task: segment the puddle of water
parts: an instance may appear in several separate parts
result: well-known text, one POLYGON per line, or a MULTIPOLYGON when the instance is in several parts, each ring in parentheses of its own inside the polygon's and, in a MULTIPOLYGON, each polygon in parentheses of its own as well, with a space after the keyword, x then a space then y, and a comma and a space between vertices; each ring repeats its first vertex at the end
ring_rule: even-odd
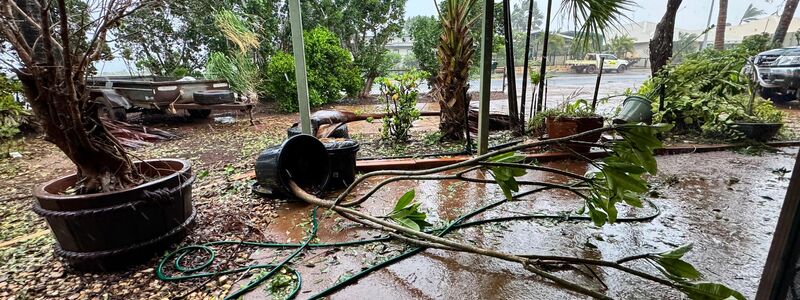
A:
MULTIPOLYGON (((754 295, 782 201, 763 198, 782 199, 789 181, 778 181, 769 170, 793 165, 792 155, 744 156, 727 152, 715 153, 658 157, 662 174, 652 179, 656 182, 665 182, 664 178, 678 176, 676 183, 655 185, 661 196, 651 200, 663 210, 662 215, 652 221, 643 223, 619 223, 598 228, 587 222, 555 220, 519 221, 463 229, 447 237, 468 243, 509 252, 561 255, 612 260, 641 253, 664 251, 692 241, 696 248, 685 257, 704 274, 706 280, 723 282, 750 297, 754 295), (725 183, 732 176, 740 181, 730 185, 725 183)), ((437 250, 427 251, 365 277, 333 295, 332 299, 376 298, 385 299, 439 299, 443 298, 488 299, 579 299, 583 298, 545 282, 514 264, 475 255, 437 250)), ((452 181, 424 181, 391 183, 362 205, 361 210, 376 215, 385 215, 401 195, 410 189, 416 189, 417 199, 432 220, 450 220, 503 196, 498 188, 490 185, 452 181)), ((392 242, 375 245, 350 247, 331 252, 321 249, 310 250, 294 264, 303 275, 303 286, 300 298, 306 298, 332 285, 338 280, 369 266, 382 258, 397 255, 402 245, 392 242)), ((566 192, 548 191, 529 196, 476 217, 481 218, 537 212, 555 213, 579 208, 582 202, 566 192)), ((617 298, 680 298, 677 292, 611 270, 594 268, 609 288, 607 295, 617 298)), ((303 239, 306 229, 297 225, 308 221, 310 206, 292 202, 281 207, 280 218, 267 229, 278 241, 303 239)), ((336 215, 321 217, 319 238, 321 242, 339 241, 376 236, 376 232, 346 225, 350 221, 335 222, 336 215)), ((586 269, 555 272, 558 276, 599 289, 600 285, 592 279, 586 269)), ((572 161, 544 163, 544 165, 583 174, 590 168, 585 164, 572 161)), ((559 175, 531 172, 523 179, 565 183, 567 179, 559 175)), ((650 215, 654 209, 647 207, 642 209, 620 208, 620 217, 650 215)), ((657 274, 645 264, 633 262, 630 266, 657 274)), ((370 181, 357 191, 362 194, 375 181, 370 181)), ((255 291, 247 297, 260 298, 255 291)), ((472 173, 477 177, 489 175, 472 173)))

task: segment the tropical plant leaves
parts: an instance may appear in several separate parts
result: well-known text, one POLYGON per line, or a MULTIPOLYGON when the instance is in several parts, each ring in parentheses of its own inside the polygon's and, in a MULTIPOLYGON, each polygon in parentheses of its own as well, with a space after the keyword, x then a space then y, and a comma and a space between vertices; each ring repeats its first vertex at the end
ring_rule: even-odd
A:
MULTIPOLYGON (((591 180, 592 189, 586 199, 589 216, 597 226, 602 226, 607 222, 612 224, 616 221, 618 212, 615 205, 622 202, 635 207, 642 207, 641 195, 649 190, 646 181, 641 177, 645 174, 655 175, 657 171, 657 162, 652 153, 662 146, 662 142, 658 139, 657 135, 671 129, 672 125, 662 125, 648 126, 640 125, 623 127, 617 130, 623 139, 612 144, 613 153, 595 165, 600 169, 587 175, 591 180)), ((691 272, 682 275, 691 275, 691 272)))
POLYGON ((691 300, 725 300, 730 299, 741 300, 745 300, 745 297, 740 293, 721 284, 706 282, 700 282, 696 283, 690 283, 679 286, 679 289, 685 293, 691 300))
MULTIPOLYGON (((510 200, 514 199, 512 194, 519 191, 519 184, 516 179, 516 177, 524 176, 527 172, 526 169, 514 167, 498 166, 491 166, 489 169, 496 182, 501 189, 506 199, 510 200)), ((514 152, 509 152, 494 156, 488 159, 489 162, 502 163, 520 163, 524 161, 525 156, 514 152)))
POLYGON ((415 190, 410 190, 399 198, 392 212, 388 215, 392 220, 405 227, 418 231, 426 227, 432 225, 426 221, 427 217, 425 213, 419 211, 420 203, 414 203, 415 194, 415 190))

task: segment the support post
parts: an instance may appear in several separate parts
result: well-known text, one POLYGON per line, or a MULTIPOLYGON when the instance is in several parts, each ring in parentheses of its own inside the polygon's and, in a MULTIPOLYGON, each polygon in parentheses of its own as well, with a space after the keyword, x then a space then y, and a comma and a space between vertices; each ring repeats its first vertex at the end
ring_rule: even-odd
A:
POLYGON ((490 115, 489 114, 490 107, 492 60, 493 29, 494 4, 494 0, 486 0, 485 3, 483 19, 483 29, 481 43, 481 60, 480 99, 478 121, 478 154, 481 155, 488 153, 488 143, 490 115))
MULTIPOLYGON (((545 22, 545 26, 543 43, 542 60, 540 68, 540 77, 543 82, 546 77, 546 64, 548 52, 548 48, 549 38, 551 11, 552 5, 552 0, 548 0, 545 22)), ((543 104, 544 98, 546 92, 543 85, 539 85, 538 98, 536 112, 542 111, 543 104)))
POLYGON ((297 93, 298 97, 301 129, 303 134, 312 134, 310 115, 310 109, 306 66, 303 34, 302 19, 299 0, 288 0, 289 10, 289 16, 291 28, 293 51, 295 62, 295 72, 297 87, 297 93))
POLYGON ((794 168, 782 209, 779 216, 777 227, 774 234, 755 300, 772 300, 797 299, 789 297, 791 291, 797 292, 797 283, 796 278, 798 274, 798 257, 800 257, 800 154, 799 152, 794 168))
POLYGON ((503 0, 504 29, 505 39, 506 62, 508 77, 508 102, 509 116, 511 120, 512 128, 514 132, 519 132, 519 112, 517 104, 517 96, 515 70, 514 53, 513 32, 511 26, 511 7, 510 0, 503 0))
POLYGON ((596 81, 596 85, 594 91, 591 107, 593 113, 595 112, 598 98, 599 89, 601 82, 601 80, 603 73, 604 62, 605 58, 601 56, 599 64, 599 70, 598 75, 596 81))
POLYGON ((525 109, 526 95, 527 91, 530 56, 531 28, 532 30, 533 9, 536 1, 529 1, 526 35, 524 57, 523 75, 522 84, 522 91, 520 105, 520 116, 522 129, 520 131, 524 133, 526 128, 525 109))

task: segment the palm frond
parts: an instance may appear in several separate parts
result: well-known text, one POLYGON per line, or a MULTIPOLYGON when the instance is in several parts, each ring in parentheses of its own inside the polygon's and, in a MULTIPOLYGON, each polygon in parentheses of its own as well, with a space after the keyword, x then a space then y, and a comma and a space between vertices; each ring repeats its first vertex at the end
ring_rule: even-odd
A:
POLYGON ((255 48, 258 47, 259 43, 258 37, 242 19, 229 10, 222 10, 214 14, 214 19, 217 26, 226 37, 227 39, 236 44, 243 53, 255 48))
POLYGON ((748 22, 755 20, 759 17, 766 14, 766 12, 765 11, 758 8, 754 7, 752 3, 747 7, 741 19, 739 24, 740 24, 748 22))

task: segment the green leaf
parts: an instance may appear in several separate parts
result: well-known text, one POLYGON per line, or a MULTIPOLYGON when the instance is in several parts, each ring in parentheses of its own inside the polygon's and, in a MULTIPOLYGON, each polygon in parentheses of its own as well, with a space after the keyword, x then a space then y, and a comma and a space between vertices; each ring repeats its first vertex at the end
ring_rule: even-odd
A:
POLYGON ((690 243, 668 251, 663 252, 658 254, 659 257, 666 258, 678 259, 682 258, 685 254, 692 250, 694 244, 690 243))
POLYGON ((732 298, 738 300, 745 300, 745 297, 740 293, 721 284, 706 282, 699 282, 697 283, 690 283, 679 286, 679 287, 691 300, 720 300, 732 298))
POLYGON ((623 194, 623 201, 627 204, 634 207, 640 208, 644 207, 643 206, 642 202, 640 198, 636 193, 630 192, 628 191, 623 194))
POLYGON ((682 279, 696 279, 700 278, 701 274, 690 264, 682 260, 673 258, 658 258, 654 260, 662 268, 660 271, 669 277, 673 278, 682 279))
POLYGON ((415 197, 415 190, 410 190, 407 192, 402 196, 400 198, 396 204, 394 208, 395 211, 398 211, 408 206, 415 197))
POLYGON ((402 219, 394 219, 396 222, 405 227, 412 229, 416 231, 420 231, 420 226, 415 222, 409 219, 405 218, 400 218, 402 219))

